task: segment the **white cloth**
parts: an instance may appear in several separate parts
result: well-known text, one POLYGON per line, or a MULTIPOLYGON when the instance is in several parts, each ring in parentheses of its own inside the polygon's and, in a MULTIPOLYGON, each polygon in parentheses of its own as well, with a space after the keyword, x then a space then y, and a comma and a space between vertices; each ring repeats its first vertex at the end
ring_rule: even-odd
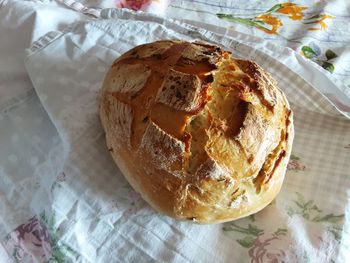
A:
MULTIPOLYGON (((332 83, 313 65, 290 50, 277 47, 266 42, 258 44, 255 39, 240 33, 231 32, 231 36, 224 36, 205 29, 197 29, 187 25, 147 15, 130 13, 126 11, 102 10, 101 14, 106 20, 75 23, 63 31, 50 32, 34 43, 28 52, 26 67, 35 89, 35 94, 29 86, 13 96, 17 100, 8 100, 6 109, 1 107, 0 124, 1 130, 0 141, 6 143, 1 165, 0 232, 3 236, 34 215, 45 209, 45 213, 56 220, 42 220, 51 238, 40 244, 46 247, 45 257, 26 246, 32 235, 27 234, 22 243, 15 241, 14 235, 8 235, 2 243, 0 253, 13 255, 14 248, 25 251, 20 256, 44 261, 62 254, 65 261, 80 262, 262 262, 275 259, 296 262, 307 259, 312 262, 345 262, 349 253, 349 162, 350 122, 338 113, 332 105, 309 84, 303 78, 320 89, 328 89, 332 83), (156 213, 131 189, 112 160, 106 148, 103 134, 98 117, 98 93, 106 70, 119 55, 136 45, 164 38, 191 40, 197 38, 222 45, 237 56, 255 60, 277 79, 291 102, 295 115, 296 135, 292 158, 283 188, 276 201, 253 217, 246 218, 232 223, 204 226, 174 220, 156 213)), ((36 11, 36 17, 40 16, 40 11, 36 11)))
POLYGON ((0 211, 0 235, 4 236, 8 232, 27 220, 32 216, 33 212, 29 205, 34 196, 43 189, 37 189, 37 181, 41 179, 36 177, 36 172, 42 164, 48 161, 47 153, 51 147, 59 142, 56 131, 37 97, 24 66, 25 49, 31 46, 32 42, 52 30, 61 30, 74 21, 84 19, 83 15, 52 3, 49 5, 34 1, 0 1, 0 126, 0 211))

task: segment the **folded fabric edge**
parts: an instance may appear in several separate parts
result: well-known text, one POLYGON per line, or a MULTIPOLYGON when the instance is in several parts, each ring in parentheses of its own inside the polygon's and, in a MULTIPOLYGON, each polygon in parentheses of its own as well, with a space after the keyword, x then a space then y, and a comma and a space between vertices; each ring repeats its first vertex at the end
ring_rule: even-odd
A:
POLYGON ((332 105, 337 111, 347 118, 350 118, 350 94, 345 93, 336 83, 333 76, 332 76, 321 67, 314 63, 312 63, 290 48, 282 47, 270 42, 264 40, 260 38, 222 27, 210 25, 210 24, 188 20, 177 20, 143 12, 135 12, 124 9, 109 8, 101 10, 101 19, 129 19, 153 22, 159 23, 164 25, 173 24, 191 29, 198 33, 198 37, 200 35, 205 38, 205 34, 199 29, 203 29, 207 32, 222 37, 227 37, 235 41, 240 41, 246 45, 255 48, 257 45, 265 50, 259 49, 259 51, 275 58, 276 58, 289 69, 300 76, 302 78, 316 91, 332 105), (312 74, 307 75, 300 72, 305 68, 323 76, 320 80, 311 79, 312 74), (335 93, 324 92, 316 88, 321 82, 324 87, 326 85, 335 87, 331 90, 335 93), (291 58, 295 59, 298 63, 302 64, 302 67, 296 68, 291 66, 290 63, 285 63, 291 58), (277 57, 275 53, 279 54, 277 57))
MULTIPOLYGON (((342 95, 347 95, 330 78, 329 74, 324 74, 323 70, 317 65, 308 61, 293 50, 289 48, 281 47, 270 42, 265 41, 260 38, 225 28, 211 25, 205 23, 186 20, 185 22, 170 18, 166 18, 153 14, 146 13, 141 11, 135 12, 125 9, 106 8, 101 10, 100 19, 117 19, 151 22, 157 23, 166 26, 170 25, 176 28, 187 29, 195 33, 194 38, 199 38, 213 43, 213 39, 209 39, 204 35, 209 34, 216 39, 228 38, 232 41, 243 44, 255 49, 261 47, 258 51, 276 59, 290 70, 297 74, 328 102, 334 107, 337 112, 350 119, 350 97, 342 95), (314 79, 311 74, 307 75, 300 72, 305 70, 305 68, 322 76, 321 80, 314 79), (326 92, 314 87, 320 84, 321 86, 328 85, 335 87, 331 90, 335 93, 326 92), (293 63, 286 63, 292 59, 302 65, 301 67, 292 67, 293 63)), ((93 21, 79 21, 70 25, 61 31, 53 31, 49 32, 34 42, 31 47, 27 49, 27 53, 26 62, 29 57, 48 45, 56 39, 71 31, 81 23, 88 23, 93 21)))

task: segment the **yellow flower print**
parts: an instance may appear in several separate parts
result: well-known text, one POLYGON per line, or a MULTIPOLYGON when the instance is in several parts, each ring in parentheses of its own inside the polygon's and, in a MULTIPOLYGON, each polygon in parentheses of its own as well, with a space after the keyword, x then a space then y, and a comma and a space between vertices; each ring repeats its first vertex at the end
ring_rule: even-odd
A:
POLYGON ((304 17, 303 10, 307 9, 307 7, 305 6, 298 6, 297 4, 293 3, 285 2, 287 3, 282 3, 280 8, 275 11, 282 14, 290 15, 289 16, 289 18, 293 20, 300 20, 304 17))
POLYGON ((275 34, 277 31, 279 27, 283 25, 282 21, 276 17, 273 16, 269 14, 263 14, 256 17, 256 18, 261 21, 265 23, 266 24, 273 26, 271 27, 273 28, 269 29, 265 27, 259 27, 257 28, 264 31, 267 33, 271 34, 275 34))
POLYGON ((319 27, 312 27, 307 29, 313 31, 320 30, 324 30, 328 28, 328 26, 325 21, 327 19, 332 19, 335 17, 330 15, 324 14, 320 14, 308 19, 304 19, 307 21, 303 23, 306 24, 317 24, 321 26, 319 27))
POLYGON ((266 11, 260 14, 248 15, 250 14, 238 15, 221 13, 217 13, 216 16, 220 19, 226 20, 231 22, 238 23, 264 31, 265 33, 272 34, 280 35, 278 29, 283 26, 282 19, 289 19, 294 21, 298 21, 305 25, 313 25, 306 29, 311 30, 324 30, 328 27, 326 23, 326 19, 332 19, 335 17, 323 13, 307 18, 305 18, 304 10, 308 10, 308 7, 299 5, 294 3, 285 2, 276 4, 266 11), (321 27, 314 27, 314 25, 318 25, 321 27))

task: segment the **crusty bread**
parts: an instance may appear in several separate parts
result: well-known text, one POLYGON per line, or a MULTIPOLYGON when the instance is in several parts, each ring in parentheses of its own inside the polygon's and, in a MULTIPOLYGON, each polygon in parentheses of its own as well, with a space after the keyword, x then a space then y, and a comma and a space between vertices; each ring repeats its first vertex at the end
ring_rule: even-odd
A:
POLYGON ((106 133, 107 146, 119 168, 132 186, 155 209, 174 218, 192 220, 199 223, 214 223, 228 221, 247 216, 262 209, 274 199, 280 190, 291 151, 294 134, 292 113, 285 95, 277 86, 276 81, 257 64, 247 60, 233 59, 229 53, 216 46, 202 43, 192 43, 177 41, 158 41, 133 48, 115 61, 106 76, 103 84, 100 111, 101 122, 106 133))

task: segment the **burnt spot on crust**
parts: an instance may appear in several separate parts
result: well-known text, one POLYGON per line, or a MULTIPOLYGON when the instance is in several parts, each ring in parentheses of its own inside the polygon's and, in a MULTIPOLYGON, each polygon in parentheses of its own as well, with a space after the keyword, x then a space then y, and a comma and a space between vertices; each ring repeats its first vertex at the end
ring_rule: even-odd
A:
POLYGON ((249 163, 252 163, 254 159, 254 156, 252 155, 250 155, 247 160, 249 163))
MULTIPOLYGON (((180 100, 181 100, 186 96, 183 96, 179 90, 176 90, 175 95, 176 98, 180 100)), ((173 88, 175 87, 173 86, 172 86, 173 88)))
POLYGON ((215 80, 214 79, 212 72, 211 74, 205 75, 202 79, 203 82, 206 83, 211 83, 215 80))
POLYGON ((163 59, 162 54, 160 54, 156 53, 158 54, 154 54, 153 53, 152 58, 159 60, 163 59))

